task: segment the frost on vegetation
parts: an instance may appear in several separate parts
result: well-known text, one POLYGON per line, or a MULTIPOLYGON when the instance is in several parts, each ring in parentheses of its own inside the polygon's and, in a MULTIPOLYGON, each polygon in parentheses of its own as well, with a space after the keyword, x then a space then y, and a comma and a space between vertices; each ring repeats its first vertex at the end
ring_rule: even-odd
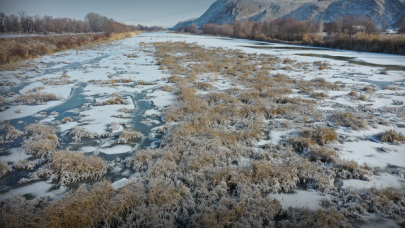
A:
POLYGON ((12 168, 5 162, 1 160, 0 161, 0 178, 9 172, 13 171, 12 170, 12 168))
POLYGON ((118 143, 126 143, 131 140, 136 140, 142 138, 142 134, 136 131, 132 130, 124 130, 120 135, 118 139, 117 140, 118 143))
POLYGON ((164 85, 159 88, 162 90, 167 92, 171 92, 175 89, 171 86, 167 85, 164 85))
POLYGON ((278 227, 283 228, 287 228, 294 227, 298 228, 317 227, 329 227, 350 228, 353 226, 349 222, 344 213, 336 210, 335 208, 329 209, 320 209, 316 210, 305 208, 290 207, 282 214, 287 218, 279 222, 278 227))
POLYGON ((131 112, 131 110, 125 107, 124 108, 120 108, 119 110, 120 112, 129 113, 131 112))
POLYGON ((38 168, 39 169, 32 173, 31 173, 26 177, 28 178, 21 178, 18 182, 18 184, 26 183, 28 182, 40 180, 43 178, 46 178, 53 174, 53 172, 50 168, 48 164, 42 167, 38 168))
MULTIPOLYGON (((108 100, 101 102, 97 102, 93 105, 98 106, 106 105, 121 104, 126 104, 126 101, 120 97, 120 96, 116 94, 112 94, 110 98, 108 100)), ((82 108, 83 110, 83 107, 82 108)))
POLYGON ((374 188, 368 189, 358 190, 354 188, 343 189, 336 193, 334 197, 327 199, 322 202, 323 205, 328 207, 332 206, 341 207, 341 211, 347 216, 350 216, 361 220, 372 213, 374 213, 383 217, 393 219, 401 222, 405 221, 405 190, 397 190, 392 188, 380 189, 374 188))
POLYGON ((364 101, 373 101, 369 99, 364 95, 362 94, 358 94, 356 91, 352 91, 347 95, 352 98, 357 99, 364 101))
POLYGON ((48 156, 52 156, 56 149, 60 145, 59 140, 56 134, 55 128, 51 126, 36 123, 26 126, 25 129, 26 133, 30 133, 32 135, 22 143, 24 149, 27 154, 32 154, 43 157, 48 156))
POLYGON ((112 132, 122 131, 123 129, 122 123, 116 122, 111 122, 108 127, 108 130, 112 132))
POLYGON ((9 122, 3 122, 1 129, 7 131, 7 133, 4 138, 3 140, 7 141, 10 140, 16 139, 20 137, 25 134, 25 133, 17 129, 13 126, 11 126, 9 122))
POLYGON ((61 77, 57 78, 43 78, 42 81, 44 84, 49 85, 65 85, 74 83, 73 81, 69 79, 71 77, 69 76, 65 74, 64 73, 61 77))
MULTIPOLYGON (((338 190, 335 183, 337 177, 371 180, 374 171, 371 167, 340 158, 336 132, 328 127, 316 128, 314 122, 325 122, 325 114, 317 109, 317 100, 287 96, 295 90, 310 92, 317 90, 341 90, 340 86, 320 78, 308 81, 298 80, 283 74, 272 74, 270 70, 278 69, 283 60, 279 56, 248 54, 235 50, 216 48, 205 48, 194 43, 179 42, 151 43, 141 43, 141 48, 153 52, 162 69, 172 74, 169 80, 178 99, 166 109, 164 118, 170 123, 158 131, 164 134, 159 148, 138 151, 133 156, 125 158, 124 163, 135 171, 136 175, 123 187, 114 191, 110 183, 102 182, 91 188, 82 187, 64 197, 42 205, 38 211, 35 204, 16 197, 0 207, 0 223, 12 224, 18 228, 32 224, 33 219, 41 226, 47 225, 55 227, 66 226, 90 227, 105 226, 130 227, 293 227, 349 227, 347 216, 370 212, 393 218, 404 217, 403 194, 399 192, 389 193, 374 192, 370 190, 360 193, 349 192, 344 189, 338 190), (269 193, 290 192, 302 183, 309 189, 314 189, 329 197, 324 203, 325 209, 313 210, 306 208, 283 209, 278 201, 270 198, 269 193), (234 85, 244 87, 200 94, 196 93, 199 87, 193 74, 200 74, 220 73, 231 80, 234 85), (255 147, 258 141, 263 140, 268 130, 276 127, 298 129, 293 136, 276 145, 269 144, 263 147, 255 147), (55 219, 54 210, 59 212, 55 219)), ((93 164, 77 154, 76 166, 68 166, 68 175, 64 177, 64 164, 70 164, 72 159, 61 152, 61 157, 52 169, 57 170, 55 177, 67 183, 80 179, 83 173, 90 173, 84 163, 93 164), (79 167, 83 172, 75 171, 79 167)), ((336 113, 329 118, 337 125, 360 129, 367 126, 363 119, 352 114, 336 113)), ((87 134, 94 135, 81 128, 75 128, 71 135, 78 141, 87 134)), ((133 138, 133 133, 124 131, 119 138, 133 138)), ((300 64, 293 61, 284 64, 300 64)))
POLYGON ((355 130, 364 129, 368 128, 368 124, 364 119, 357 116, 352 113, 348 112, 342 112, 340 113, 336 113, 329 116, 329 118, 336 126, 340 126, 349 127, 355 130))
POLYGON ((0 96, 0 104, 6 103, 7 101, 5 97, 4 96, 0 96))
POLYGON ((50 166, 53 172, 53 179, 59 180, 61 185, 65 185, 74 182, 87 178, 98 179, 102 178, 107 171, 106 165, 102 158, 91 155, 92 156, 85 156, 84 152, 76 151, 56 151, 54 155, 50 164, 50 166))
POLYGON ((99 137, 98 133, 89 131, 83 128, 79 127, 75 127, 72 131, 70 135, 71 135, 74 142, 81 142, 82 137, 83 138, 94 139, 99 137))
POLYGON ((389 130, 382 132, 376 135, 376 137, 380 139, 383 142, 389 142, 394 144, 405 143, 405 138, 404 134, 395 130, 389 130))
POLYGON ((47 101, 57 100, 59 99, 56 95, 52 93, 40 92, 34 92, 36 93, 31 93, 19 95, 14 101, 20 104, 42 104, 47 101))
POLYGON ((20 160, 13 166, 17 169, 22 169, 33 170, 38 166, 44 163, 47 160, 42 159, 38 159, 33 161, 29 161, 25 159, 26 160, 20 160))
POLYGON ((64 118, 63 118, 61 122, 64 123, 74 122, 74 120, 70 117, 66 117, 64 118))

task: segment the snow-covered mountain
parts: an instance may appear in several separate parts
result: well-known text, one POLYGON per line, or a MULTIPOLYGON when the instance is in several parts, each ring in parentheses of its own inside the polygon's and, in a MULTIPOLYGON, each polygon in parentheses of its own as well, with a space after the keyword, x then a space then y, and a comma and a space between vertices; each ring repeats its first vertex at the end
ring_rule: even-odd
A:
POLYGON ((172 28, 184 27, 195 23, 200 28, 203 24, 212 23, 220 24, 227 23, 231 23, 236 20, 243 21, 247 20, 258 21, 263 21, 280 18, 291 17, 301 20, 305 20, 309 18, 321 19, 325 22, 336 21, 339 16, 352 15, 362 15, 373 18, 377 26, 383 21, 387 21, 390 26, 397 27, 399 21, 405 14, 405 0, 314 0, 216 0, 202 16, 196 19, 179 22, 172 28))

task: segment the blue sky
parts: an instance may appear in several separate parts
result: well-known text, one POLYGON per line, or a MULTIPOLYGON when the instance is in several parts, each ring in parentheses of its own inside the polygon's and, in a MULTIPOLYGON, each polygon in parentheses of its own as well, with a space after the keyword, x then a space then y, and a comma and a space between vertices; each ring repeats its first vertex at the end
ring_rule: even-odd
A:
POLYGON ((167 27, 175 25, 177 22, 200 16, 204 13, 215 0, 113 0, 25 0, 0 0, 0 11, 8 15, 14 14, 18 15, 19 11, 23 10, 30 16, 38 15, 42 16, 46 15, 56 17, 66 17, 78 19, 83 19, 88 12, 95 12, 113 19, 124 22, 131 22, 136 24, 151 25, 158 25, 167 27))

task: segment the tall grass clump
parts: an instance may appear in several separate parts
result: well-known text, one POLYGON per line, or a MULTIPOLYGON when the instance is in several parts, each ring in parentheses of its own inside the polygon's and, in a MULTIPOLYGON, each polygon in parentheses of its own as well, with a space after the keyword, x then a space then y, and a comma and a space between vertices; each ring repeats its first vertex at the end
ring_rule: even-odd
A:
POLYGON ((22 145, 26 153, 35 155, 43 157, 52 156, 55 152, 57 147, 60 145, 59 140, 56 134, 56 130, 52 126, 39 124, 36 123, 26 126, 25 129, 26 132, 32 135, 22 143, 22 145))
POLYGON ((41 92, 37 92, 33 93, 19 95, 17 98, 15 98, 14 102, 18 102, 21 104, 41 104, 44 102, 48 101, 57 100, 58 98, 55 94, 51 93, 41 92))
POLYGON ((106 165, 102 158, 94 156, 86 156, 83 152, 77 151, 70 151, 65 150, 61 151, 56 151, 53 155, 51 166, 53 173, 53 179, 57 179, 61 185, 65 185, 74 182, 88 178, 94 179, 98 179, 102 178, 107 171, 106 165))
POLYGON ((356 130, 362 129, 366 129, 368 127, 368 123, 362 118, 358 117, 352 113, 348 112, 342 112, 340 113, 336 113, 331 115, 329 118, 335 125, 340 126, 349 127, 356 130))
POLYGON ((405 137, 403 133, 399 132, 396 130, 389 130, 382 132, 376 135, 380 138, 382 142, 399 143, 404 143, 405 141, 405 137))

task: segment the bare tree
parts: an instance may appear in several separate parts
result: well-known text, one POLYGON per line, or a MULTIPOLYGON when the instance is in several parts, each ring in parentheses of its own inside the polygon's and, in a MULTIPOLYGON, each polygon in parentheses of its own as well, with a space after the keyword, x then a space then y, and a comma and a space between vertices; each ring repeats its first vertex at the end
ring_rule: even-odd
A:
POLYGON ((7 19, 7 28, 9 32, 19 32, 21 28, 21 26, 20 22, 19 17, 13 14, 14 15, 10 15, 7 19))
POLYGON ((65 18, 56 18, 54 19, 55 23, 55 32, 62 34, 64 30, 67 23, 67 19, 65 18))
POLYGON ((34 15, 32 22, 33 28, 35 31, 36 32, 41 32, 43 31, 44 19, 37 15, 35 17, 34 15))
POLYGON ((6 15, 2 12, 0 12, 0 32, 5 32, 6 26, 6 15))
POLYGON ((23 32, 29 32, 30 28, 30 18, 26 13, 25 11, 19 11, 21 27, 22 27, 23 32))

